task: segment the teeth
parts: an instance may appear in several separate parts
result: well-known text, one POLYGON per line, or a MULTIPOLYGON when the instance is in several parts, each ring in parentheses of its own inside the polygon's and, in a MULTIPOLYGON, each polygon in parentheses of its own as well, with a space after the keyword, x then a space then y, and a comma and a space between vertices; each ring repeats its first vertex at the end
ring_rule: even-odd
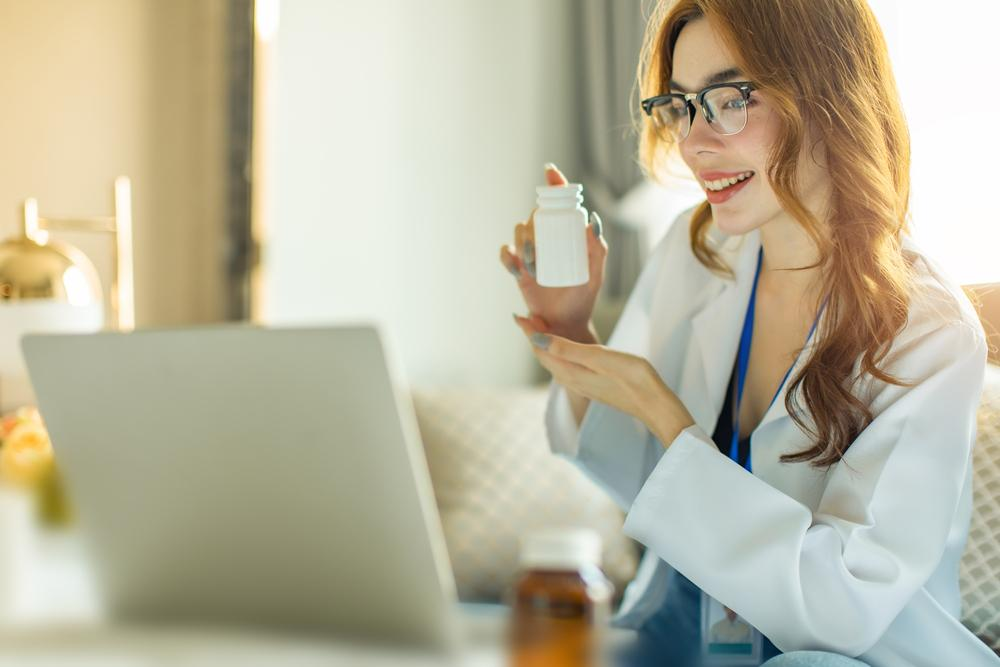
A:
POLYGON ((704 182, 706 188, 714 191, 718 191, 726 188, 748 178, 754 174, 752 171, 748 171, 727 179, 708 180, 704 182))

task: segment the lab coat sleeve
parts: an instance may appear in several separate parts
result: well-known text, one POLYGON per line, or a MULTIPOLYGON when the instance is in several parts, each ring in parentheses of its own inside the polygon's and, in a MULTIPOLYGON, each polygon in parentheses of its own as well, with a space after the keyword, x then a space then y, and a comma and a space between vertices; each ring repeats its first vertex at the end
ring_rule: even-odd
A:
MULTIPOLYGON (((553 381, 550 386, 545 418, 547 436, 552 451, 568 458, 610 495, 623 511, 627 511, 643 483, 665 451, 641 420, 600 402, 591 401, 578 428, 564 387, 553 381)), ((650 322, 654 289, 661 269, 672 248, 687 242, 689 210, 679 216, 651 253, 606 345, 613 349, 648 358, 650 351, 650 322)))
POLYGON ((952 322, 916 339, 887 369, 897 377, 917 381, 911 388, 885 384, 871 404, 876 417, 852 444, 841 461, 829 470, 826 487, 815 512, 747 471, 717 450, 709 437, 697 427, 689 427, 672 442, 638 494, 626 517, 624 532, 645 545, 713 597, 725 603, 762 632, 782 651, 814 649, 856 656, 871 648, 914 594, 924 585, 941 558, 971 460, 977 408, 985 369, 986 346, 982 332, 963 322, 952 322))
POLYGON ((653 469, 664 451, 641 420, 596 401, 591 401, 578 428, 564 387, 552 381, 545 418, 551 451, 567 458, 608 494, 623 511, 627 511, 645 479, 653 469))

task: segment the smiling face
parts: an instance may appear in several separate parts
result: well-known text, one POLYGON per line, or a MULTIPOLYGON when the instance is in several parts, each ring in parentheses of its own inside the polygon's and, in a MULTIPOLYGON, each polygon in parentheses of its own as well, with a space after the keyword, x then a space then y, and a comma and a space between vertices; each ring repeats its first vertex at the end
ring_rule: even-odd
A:
MULTIPOLYGON (((710 126, 699 107, 688 135, 678 143, 681 156, 701 185, 712 208, 712 218, 720 229, 730 235, 743 234, 776 220, 784 224, 797 224, 781 207, 767 176, 767 160, 772 147, 780 137, 781 128, 780 119, 768 102, 766 94, 754 90, 750 95, 747 109, 748 119, 745 128, 736 134, 722 136, 710 126), (727 179, 744 179, 718 192, 719 187, 728 185, 727 179)), ((685 25, 678 36, 674 49, 670 92, 696 92, 713 83, 748 80, 736 66, 735 60, 707 19, 698 18, 685 25)), ((816 146, 813 157, 808 156, 808 136, 800 155, 797 173, 799 195, 806 207, 821 217, 828 196, 829 184, 827 173, 820 165, 825 162, 821 145, 816 146)))

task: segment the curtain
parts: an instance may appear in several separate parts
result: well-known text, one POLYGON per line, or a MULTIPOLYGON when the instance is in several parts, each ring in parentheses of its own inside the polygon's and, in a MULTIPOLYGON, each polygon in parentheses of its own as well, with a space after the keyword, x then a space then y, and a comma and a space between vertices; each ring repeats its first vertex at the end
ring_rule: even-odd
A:
POLYGON ((605 280, 595 313, 595 326, 605 340, 632 289, 650 250, 679 212, 696 202, 703 195, 694 181, 671 177, 667 189, 644 179, 637 158, 638 135, 633 129, 633 118, 639 119, 639 90, 636 78, 640 51, 646 23, 657 0, 579 0, 575 17, 578 39, 576 43, 582 158, 585 205, 602 216, 609 252, 605 280))
POLYGON ((637 105, 634 88, 638 59, 644 27, 643 6, 647 0, 580 0, 575 17, 579 23, 577 47, 580 103, 584 192, 587 206, 600 214, 610 250, 602 296, 613 300, 628 295, 641 267, 639 236, 635 228, 624 223, 617 214, 616 203, 643 180, 636 159, 637 138, 631 130, 630 101, 637 105))

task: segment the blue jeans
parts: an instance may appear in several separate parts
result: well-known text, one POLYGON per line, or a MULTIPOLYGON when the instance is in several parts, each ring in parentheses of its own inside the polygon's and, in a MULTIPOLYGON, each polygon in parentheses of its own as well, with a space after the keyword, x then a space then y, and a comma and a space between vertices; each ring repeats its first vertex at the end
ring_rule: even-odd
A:
MULTIPOLYGON (((664 604, 638 629, 636 641, 614 656, 615 667, 699 667, 701 645, 700 614, 701 591, 695 584, 675 570, 669 584, 664 604)), ((867 667, 864 663, 849 657, 821 651, 795 651, 784 654, 764 635, 762 649, 762 667, 867 667)))

